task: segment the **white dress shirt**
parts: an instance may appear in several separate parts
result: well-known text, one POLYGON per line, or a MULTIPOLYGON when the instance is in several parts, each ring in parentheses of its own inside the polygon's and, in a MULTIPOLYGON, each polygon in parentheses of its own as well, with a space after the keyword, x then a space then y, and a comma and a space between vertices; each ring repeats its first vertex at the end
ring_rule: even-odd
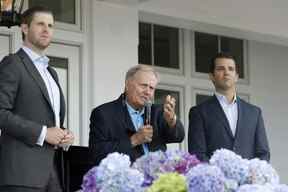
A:
POLYGON ((231 103, 228 100, 225 96, 221 94, 216 92, 215 94, 224 112, 229 123, 230 128, 232 132, 233 136, 235 136, 237 125, 238 116, 238 112, 237 99, 236 94, 234 95, 233 100, 231 103))

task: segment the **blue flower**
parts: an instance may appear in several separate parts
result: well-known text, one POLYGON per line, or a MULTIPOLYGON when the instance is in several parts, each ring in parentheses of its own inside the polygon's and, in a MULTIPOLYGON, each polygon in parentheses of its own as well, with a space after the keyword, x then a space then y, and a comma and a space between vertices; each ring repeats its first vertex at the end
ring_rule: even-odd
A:
POLYGON ((237 181, 239 185, 244 184, 246 183, 248 175, 249 165, 249 161, 245 159, 242 159, 242 157, 238 155, 233 152, 226 149, 218 149, 220 150, 216 150, 209 161, 211 165, 214 165, 220 168, 223 172, 226 178, 231 179, 237 181))
POLYGON ((106 158, 102 160, 99 166, 91 169, 84 177, 82 186, 83 192, 139 192, 143 191, 142 185, 144 181, 144 175, 136 169, 130 167, 131 163, 127 155, 122 154, 116 153, 109 154, 106 158))
POLYGON ((204 164, 198 164, 189 171, 186 175, 187 180, 188 184, 188 191, 191 192, 223 192, 225 191, 225 187, 224 185, 225 181, 225 177, 221 170, 217 167, 212 165, 204 164))
POLYGON ((262 185, 267 183, 274 184, 279 184, 279 177, 277 173, 273 167, 266 161, 255 158, 249 161, 249 170, 248 179, 247 183, 252 184, 262 184, 262 185))

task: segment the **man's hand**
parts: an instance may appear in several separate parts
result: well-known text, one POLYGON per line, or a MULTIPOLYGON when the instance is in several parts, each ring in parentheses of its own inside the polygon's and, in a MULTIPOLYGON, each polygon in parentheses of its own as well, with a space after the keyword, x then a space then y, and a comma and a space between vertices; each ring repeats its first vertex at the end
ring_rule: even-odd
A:
POLYGON ((60 145, 72 145, 74 142, 74 137, 73 133, 69 130, 67 129, 62 130, 64 131, 65 135, 63 139, 61 140, 60 145))
POLYGON ((53 145, 58 145, 62 140, 63 139, 65 138, 65 134, 66 135, 64 130, 58 127, 49 127, 51 128, 47 128, 47 132, 45 137, 45 141, 50 144, 53 145))
POLYGON ((152 141, 153 133, 153 127, 150 125, 145 125, 139 129, 137 133, 134 134, 130 137, 131 143, 134 147, 135 146, 145 143, 148 143, 152 141))
POLYGON ((165 99, 164 106, 163 105, 164 109, 164 118, 168 124, 170 128, 175 127, 176 123, 176 116, 175 112, 176 100, 175 98, 169 95, 167 95, 165 99))

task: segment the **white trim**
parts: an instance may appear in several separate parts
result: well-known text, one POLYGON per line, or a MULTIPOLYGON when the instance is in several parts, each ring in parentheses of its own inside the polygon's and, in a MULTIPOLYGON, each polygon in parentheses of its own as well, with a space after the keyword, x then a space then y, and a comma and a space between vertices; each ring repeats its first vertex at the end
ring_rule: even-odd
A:
MULTIPOLYGON (((185 108, 184 110, 185 102, 185 87, 183 86, 169 84, 163 83, 159 83, 157 86, 156 90, 158 89, 170 91, 177 92, 179 93, 179 109, 180 117, 177 118, 180 118, 181 122, 184 122, 185 114, 185 108)), ((185 149, 185 138, 184 141, 181 143, 176 145, 179 145, 179 149, 185 149)), ((175 147, 175 144, 171 144, 174 146, 172 147, 175 147)), ((185 128, 185 126, 184 124, 184 130, 185 128)), ((185 134, 187 131, 185 130, 185 134)), ((170 143, 168 146, 171 145, 170 143)))

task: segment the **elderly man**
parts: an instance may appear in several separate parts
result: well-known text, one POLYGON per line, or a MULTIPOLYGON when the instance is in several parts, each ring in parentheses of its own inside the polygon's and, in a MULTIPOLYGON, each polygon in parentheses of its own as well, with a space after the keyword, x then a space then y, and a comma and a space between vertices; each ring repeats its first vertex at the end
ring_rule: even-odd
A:
POLYGON ((97 165, 108 153, 117 152, 128 154, 132 161, 144 154, 150 151, 162 150, 166 150, 166 143, 181 142, 184 138, 184 129, 182 124, 177 118, 175 112, 175 98, 168 95, 165 100, 162 106, 153 104, 151 107, 151 121, 147 123, 143 116, 145 103, 149 103, 153 99, 156 86, 159 80, 158 75, 151 66, 138 65, 128 70, 125 81, 125 91, 118 99, 95 108, 92 112, 90 120, 90 129, 89 146, 92 151, 92 155, 97 165))

